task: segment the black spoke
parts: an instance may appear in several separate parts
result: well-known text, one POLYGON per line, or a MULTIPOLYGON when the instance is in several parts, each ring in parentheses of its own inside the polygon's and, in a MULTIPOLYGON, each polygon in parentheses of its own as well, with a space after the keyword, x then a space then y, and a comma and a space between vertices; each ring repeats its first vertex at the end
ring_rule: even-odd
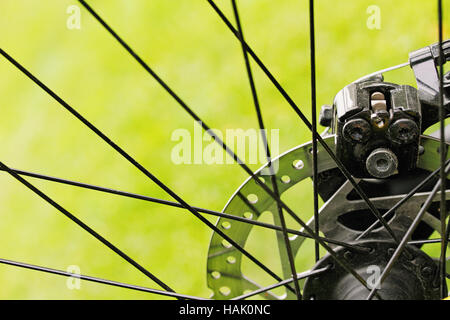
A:
POLYGON ((158 278, 114 245, 83 222, 60 205, 37 188, 22 177, 7 167, 4 163, 0 162, 0 167, 7 172, 17 180, 23 184, 32 191, 67 217, 93 236, 137 269, 163 288, 168 291, 174 292, 175 291, 158 278))
MULTIPOLYGON (((262 182, 260 180, 230 148, 207 126, 179 96, 151 69, 126 43, 84 0, 78 0, 93 16, 136 60, 183 108, 186 111, 191 115, 214 140, 252 177, 258 185, 262 187, 272 198, 282 205, 293 218, 303 226, 303 224, 295 213, 286 206, 276 194, 262 182)), ((350 180, 355 189, 366 202, 371 210, 389 232, 394 239, 396 239, 395 235, 382 217, 378 210, 376 209, 348 171, 343 167, 341 162, 336 157, 332 151, 319 135, 315 135, 333 159, 341 169, 346 177, 350 180)), ((308 127, 311 128, 309 121, 305 118, 308 124, 308 127)), ((248 50, 248 46, 244 42, 246 50, 248 50)))
MULTIPOLYGON (((445 236, 445 241, 444 241, 446 246, 448 246, 448 244, 450 241, 450 220, 447 224, 445 236)), ((445 257, 445 261, 446 260, 449 258, 445 257)), ((448 271, 445 272, 448 273, 448 271)))
MULTIPOLYGON (((272 163, 270 148, 268 144, 263 118, 258 97, 250 63, 247 52, 244 45, 244 34, 239 15, 236 0, 231 0, 232 4, 233 10, 240 36, 245 64, 255 108, 263 144, 265 148, 266 155, 273 191, 278 199, 280 196, 276 177, 272 163)), ((296 295, 298 300, 301 300, 301 294, 299 285, 297 279, 297 275, 294 258, 288 234, 285 220, 283 210, 279 203, 277 201, 277 210, 281 225, 282 226, 284 242, 286 247, 289 263, 291 270, 292 277, 294 280, 294 284, 296 295)), ((317 236, 319 234, 317 230, 316 232, 317 236)))
MULTIPOLYGON (((54 92, 38 79, 34 76, 19 63, 9 55, 2 49, 0 47, 0 53, 9 61, 59 103, 67 110, 89 128, 95 133, 104 141, 149 178, 169 195, 200 220, 206 225, 213 230, 248 258, 276 280, 281 282, 281 278, 242 247, 200 214, 173 191, 137 161, 108 137, 101 131, 85 118, 54 92)), ((290 290, 294 290, 292 288, 288 287, 290 290)), ((261 182, 258 178, 257 181, 261 182)))
MULTIPOLYGON (((418 213, 411 224, 392 256, 388 262, 381 275, 380 275, 378 284, 381 285, 388 275, 392 268, 395 263, 405 248, 411 237, 414 232, 421 221, 424 215, 431 204, 435 196, 440 189, 441 183, 441 178, 435 185, 418 213)), ((371 291, 367 298, 369 300, 371 300, 378 290, 377 287, 379 286, 375 286, 371 291)), ((445 169, 445 173, 444 178, 450 170, 450 165, 447 165, 445 169)))
MULTIPOLYGON (((408 242, 408 245, 413 245, 430 244, 441 243, 442 241, 441 237, 436 239, 431 239, 417 240, 413 240, 408 242)), ((448 237, 447 238, 448 240, 448 237)))
POLYGON ((439 57, 438 61, 439 65, 439 102, 440 136, 440 161, 441 165, 440 174, 441 186, 440 209, 440 217, 442 238, 440 260, 440 282, 441 298, 445 298, 448 294, 445 289, 446 287, 446 261, 447 241, 446 232, 447 234, 446 219, 447 215, 446 202, 446 176, 444 166, 447 154, 447 147, 445 139, 445 116, 446 112, 444 108, 444 68, 443 66, 445 61, 443 47, 443 7, 442 0, 438 0, 438 12, 439 46, 439 57))
MULTIPOLYGON (((57 101, 66 109, 93 131, 103 140, 131 163, 168 194, 219 235, 275 279, 278 281, 282 281, 279 277, 224 233, 212 224, 184 201, 175 193, 152 174, 132 157, 116 144, 74 109, 9 55, 4 50, 0 49, 0 53, 9 61, 57 101)), ((368 287, 364 279, 354 270, 347 265, 345 261, 340 260, 332 249, 302 220, 268 187, 235 155, 233 151, 226 146, 221 139, 210 130, 193 112, 152 70, 122 41, 122 45, 142 64, 146 66, 149 72, 154 74, 155 78, 196 120, 200 121, 201 125, 224 149, 260 186, 300 224, 309 235, 328 251, 332 258, 342 265, 345 270, 353 275, 363 286, 368 287)), ((387 224, 373 205, 357 184, 349 173, 334 155, 332 151, 318 134, 317 138, 332 157, 361 196, 368 204, 369 207, 389 232, 395 237, 387 224)), ((92 15, 120 41, 121 40, 92 9, 82 0, 78 0, 82 5, 90 11, 92 15)), ((293 291, 292 287, 285 285, 289 290, 293 291)))
POLYGON ((307 271, 296 275, 296 280, 292 278, 287 279, 275 284, 262 288, 256 290, 231 299, 232 300, 243 300, 250 297, 270 291, 283 285, 289 283, 306 278, 307 278, 314 275, 320 274, 328 270, 329 268, 330 267, 326 267, 311 271, 307 271))
MULTIPOLYGON (((169 206, 178 208, 185 209, 182 205, 176 202, 143 195, 119 190, 99 186, 60 178, 11 168, 10 170, 20 175, 63 184, 97 191, 126 197, 169 206)), ((249 224, 282 232, 282 228, 278 226, 229 214, 199 207, 192 206, 193 208, 200 212, 210 215, 221 217, 249 224)), ((322 241, 359 251, 368 251, 370 249, 361 245, 351 244, 340 241, 327 238, 321 237, 322 241)), ((288 228, 287 232, 291 234, 309 238, 313 238, 308 234, 303 232, 288 228)), ((1 167, 0 171, 5 171, 1 167)))
MULTIPOLYGON (((253 172, 224 142, 187 104, 161 79, 139 55, 102 19, 85 0, 78 0, 88 11, 123 47, 159 84, 172 96, 183 109, 204 129, 206 133, 212 137, 214 141, 218 143, 228 155, 232 157, 235 162, 239 164, 244 171, 275 200, 279 203, 281 201, 272 190, 263 183, 260 180, 253 172)), ((290 212, 295 215, 292 210, 290 212)))
MULTIPOLYGON (((204 224, 274 279, 277 283, 236 297, 231 300, 239 300, 266 293, 281 286, 296 294, 298 300, 302 299, 299 280, 322 273, 330 269, 331 265, 297 274, 289 234, 293 234, 314 240, 315 262, 319 261, 321 245, 332 258, 369 290, 368 301, 375 297, 380 298, 378 286, 370 287, 365 279, 343 259, 340 259, 330 244, 341 246, 357 251, 370 251, 364 245, 352 244, 320 236, 318 177, 318 142, 322 146, 357 193, 377 220, 356 238, 356 242, 364 237, 381 224, 397 245, 395 250, 377 281, 379 285, 388 277, 398 259, 404 251, 409 251, 408 245, 440 244, 439 269, 439 281, 441 298, 447 297, 446 280, 449 276, 447 268, 447 247, 450 235, 450 223, 447 219, 446 180, 450 169, 450 159, 446 161, 448 148, 445 139, 444 79, 443 22, 443 7, 442 0, 438 0, 439 54, 438 60, 439 82, 439 113, 440 137, 438 153, 440 154, 440 167, 430 174, 383 215, 380 212, 332 149, 317 132, 317 98, 314 0, 309 0, 309 13, 311 104, 311 122, 304 114, 248 44, 245 39, 236 1, 231 0, 232 7, 237 27, 236 29, 213 0, 207 0, 221 19, 240 42, 255 109, 267 160, 267 168, 270 172, 271 186, 254 173, 190 107, 102 18, 85 0, 77 0, 158 83, 223 149, 276 203, 280 225, 276 222, 272 224, 190 205, 180 196, 105 134, 0 47, 0 54, 117 152, 173 199, 171 201, 129 192, 13 169, 0 161, 0 171, 4 171, 41 198, 157 284, 165 290, 161 290, 114 281, 0 258, 0 264, 62 276, 77 278, 87 281, 180 299, 199 300, 209 300, 203 298, 177 293, 164 282, 27 180, 25 176, 107 193, 183 209, 188 211, 204 224), (311 132, 312 136, 312 147, 311 151, 313 192, 313 208, 314 226, 310 227, 292 210, 282 200, 265 129, 262 112, 253 75, 249 55, 257 64, 311 132), (204 214, 233 220, 250 225, 276 230, 280 248, 282 234, 292 277, 284 280, 244 248, 244 243, 240 244, 207 219, 204 214), (404 235, 394 233, 386 219, 431 181, 435 184, 404 235), (441 238, 435 239, 410 240, 431 204, 437 202, 438 194, 440 203, 439 214, 441 238), (299 231, 286 227, 285 211, 303 228, 299 231)), ((240 191, 236 194, 249 205, 246 197, 240 191)), ((285 278, 289 276, 287 269, 283 269, 285 278)))
POLYGON ((139 291, 144 292, 165 296, 181 299, 200 300, 208 300, 203 298, 181 294, 173 292, 159 290, 120 282, 85 275, 79 274, 75 274, 68 272, 56 269, 34 265, 26 263, 9 260, 0 258, 0 264, 8 265, 26 269, 38 271, 46 273, 68 277, 71 277, 91 282, 97 283, 139 291))
MULTIPOLYGON (((312 123, 312 147, 313 169, 313 194, 314 212, 315 232, 319 235, 320 221, 319 223, 318 192, 318 180, 317 182, 318 175, 317 152, 317 139, 316 135, 317 131, 317 125, 316 94, 316 73, 315 50, 315 37, 314 4, 314 0, 309 0, 309 11, 310 19, 309 17, 310 33, 310 61, 311 73, 311 101, 312 123)), ((315 244, 315 258, 317 262, 320 258, 319 246, 317 242, 315 244)))
MULTIPOLYGON (((319 134, 315 131, 315 137, 336 164, 345 177, 350 181, 355 190, 368 205, 369 209, 381 223, 389 233, 394 240, 398 243, 398 240, 395 234, 389 226, 376 207, 372 203, 365 193, 356 182, 349 171, 345 167, 341 161, 337 157, 331 148, 330 148, 319 134)), ((312 131, 312 125, 303 113, 267 68, 258 57, 247 43, 243 41, 246 50, 284 98, 308 128, 308 129, 312 131)), ((227 18, 214 2, 213 0, 207 0, 208 2, 238 40, 240 40, 239 33, 233 26, 227 18)))
MULTIPOLYGON (((90 6, 83 0, 78 0, 112 36, 118 40, 121 44, 154 78, 180 105, 187 111, 218 144, 249 174, 256 183, 260 186, 296 220, 306 231, 309 234, 325 248, 335 260, 339 263, 361 283, 367 288, 367 285, 363 278, 355 271, 350 269, 344 261, 340 260, 331 248, 321 240, 318 237, 311 228, 308 227, 305 222, 298 217, 271 189, 264 184, 224 142, 197 116, 181 98, 176 95, 174 91, 170 89, 164 81, 133 51, 90 6)), ((367 201, 369 206, 381 221, 388 231, 392 231, 376 209, 359 187, 351 176, 347 171, 349 180, 353 181, 355 189, 360 190, 361 197, 367 201)), ((332 152, 326 143, 317 135, 318 140, 323 142, 324 148, 332 152)), ((223 237, 224 233, 219 230, 218 234, 223 237)), ((192 208, 188 207, 192 213, 192 208)), ((277 281, 282 281, 278 277, 277 281)), ((336 157, 335 161, 339 161, 336 157)), ((392 233, 394 237, 396 236, 392 233)))

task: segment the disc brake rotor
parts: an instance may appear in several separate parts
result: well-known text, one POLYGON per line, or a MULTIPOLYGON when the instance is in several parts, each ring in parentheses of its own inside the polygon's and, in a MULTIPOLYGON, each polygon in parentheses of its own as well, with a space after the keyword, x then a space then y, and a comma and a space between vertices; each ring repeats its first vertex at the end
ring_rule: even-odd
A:
MULTIPOLYGON (((251 275, 244 275, 242 271, 242 254, 216 233, 213 233, 209 247, 207 265, 207 285, 213 292, 213 299, 229 299, 240 295, 249 290, 255 290, 262 287, 251 279, 251 275)), ((361 233, 341 226, 337 218, 345 212, 368 208, 363 200, 348 200, 346 196, 353 189, 350 183, 346 182, 322 207, 319 212, 320 218, 320 230, 327 238, 351 242, 361 233)), ((274 224, 280 226, 275 200, 249 177, 232 196, 222 212, 229 214, 254 220, 258 220, 262 212, 268 212, 272 213, 274 224)), ((280 196, 301 181, 312 177, 312 143, 307 143, 290 150, 276 158, 274 162, 278 161, 279 170, 276 174, 280 196)), ((400 208, 389 222, 392 229, 401 231, 411 222, 428 193, 417 193, 400 208)), ((419 157, 418 168, 432 172, 440 166, 439 145, 439 140, 424 135, 420 141, 425 151, 419 157)), ((216 224, 221 230, 240 245, 244 247, 254 226, 225 218, 219 218, 216 224)), ((284 279, 292 276, 282 233, 277 232, 278 250, 284 279)), ((318 174, 338 167, 319 143, 317 156, 318 166, 318 174)), ((370 199, 376 208, 381 210, 390 208, 404 196, 402 195, 370 199)), ((297 255, 301 246, 307 238, 300 236, 290 237, 293 256, 297 255)), ((423 221, 436 231, 440 232, 440 223, 439 219, 430 214, 426 214, 423 221)), ((254 174, 271 189, 270 178, 262 175, 265 165, 254 174)), ((296 298, 289 290, 284 296, 280 297, 269 292, 263 296, 269 299, 296 298)), ((335 142, 334 136, 329 136, 323 139, 334 150, 335 142)), ((314 229, 314 218, 308 221, 308 226, 314 229)), ((378 232, 386 232, 380 228, 378 232)), ((446 199, 450 199, 449 192, 446 199)))

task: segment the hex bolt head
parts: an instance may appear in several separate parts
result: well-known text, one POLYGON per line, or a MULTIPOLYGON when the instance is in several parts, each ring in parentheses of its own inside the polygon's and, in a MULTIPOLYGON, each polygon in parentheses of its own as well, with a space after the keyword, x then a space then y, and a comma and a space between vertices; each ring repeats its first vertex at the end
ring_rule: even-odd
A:
POLYGON ((413 120, 407 119, 398 120, 391 125, 388 130, 388 135, 392 141, 401 144, 405 144, 410 143, 416 140, 420 133, 419 127, 417 125, 413 120))
POLYGON ((378 148, 371 153, 366 160, 366 168, 369 174, 377 178, 386 178, 396 173, 398 165, 398 160, 395 154, 391 150, 383 148, 378 148))
POLYGON ((349 121, 344 125, 343 130, 343 135, 345 139, 351 142, 355 142, 360 143, 366 142, 370 137, 372 133, 370 124, 366 120, 362 119, 354 119, 349 121))

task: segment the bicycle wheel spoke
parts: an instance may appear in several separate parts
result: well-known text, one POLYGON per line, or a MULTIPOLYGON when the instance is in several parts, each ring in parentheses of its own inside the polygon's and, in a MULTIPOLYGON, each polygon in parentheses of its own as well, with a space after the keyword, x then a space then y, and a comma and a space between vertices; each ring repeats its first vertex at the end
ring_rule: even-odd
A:
POLYGON ((134 59, 177 101, 177 102, 205 131, 209 135, 212 137, 215 142, 219 144, 228 155, 232 157, 234 161, 240 165, 249 176, 253 179, 275 200, 277 200, 275 194, 256 177, 252 171, 224 142, 220 137, 216 135, 204 121, 180 98, 149 66, 115 31, 99 16, 87 2, 83 0, 78 0, 98 22, 113 36, 134 59))
MULTIPOLYGON (((193 208, 161 181, 143 166, 132 157, 123 149, 114 142, 67 103, 54 92, 22 66, 2 49, 0 49, 0 53, 9 61, 58 102, 67 110, 89 128, 116 151, 150 179, 175 200, 211 229, 217 233, 231 244, 248 258, 276 280, 281 282, 281 278, 237 243, 202 216, 193 208)), ((290 286, 289 290, 293 290, 290 286)))
MULTIPOLYGON (((202 127, 210 136, 214 138, 214 141, 218 143, 252 178, 275 200, 279 203, 281 201, 272 191, 255 176, 251 170, 210 128, 205 122, 200 119, 186 103, 158 76, 143 59, 138 56, 131 48, 88 4, 83 0, 78 0, 88 11, 124 48, 129 54, 133 56, 136 60, 166 91, 180 104, 182 108, 190 114, 202 127)), ((294 215, 293 211, 289 211, 294 215)))
MULTIPOLYGON (((247 172, 256 183, 260 186, 278 203, 305 229, 308 234, 312 236, 314 240, 318 241, 343 268, 353 275, 361 284, 367 288, 365 280, 354 270, 348 267, 347 263, 338 258, 332 249, 318 237, 312 229, 307 226, 305 222, 296 215, 270 188, 265 185, 225 143, 186 105, 167 85, 153 71, 104 21, 84 0, 78 0, 99 22, 103 26, 110 32, 112 36, 118 40, 121 44, 154 78, 194 119, 200 123, 202 127, 209 135, 213 137, 216 142, 247 172)), ((373 205, 359 187, 346 169, 342 168, 346 173, 346 177, 350 180, 355 188, 364 200, 368 203, 369 207, 390 233, 395 237, 387 224, 373 205)), ((319 135, 317 135, 318 140, 323 144, 325 150, 333 156, 332 151, 319 135)), ((218 234, 223 237, 224 234, 219 230, 218 234)), ((341 168, 342 166, 341 162, 336 162, 341 168)), ((334 161, 339 161, 336 157, 334 161)), ((291 291, 294 289, 288 287, 291 291)))
POLYGON ((177 298, 181 299, 200 300, 208 300, 203 298, 187 295, 166 291, 134 285, 129 284, 116 281, 99 278, 80 274, 76 274, 56 269, 34 265, 26 263, 9 260, 0 258, 0 264, 8 265, 31 270, 57 275, 68 277, 71 277, 91 282, 103 284, 111 286, 118 287, 144 292, 165 296, 177 298))
MULTIPOLYGON (((442 0, 438 0, 439 52, 438 63, 439 79, 439 109, 440 138, 438 152, 440 156, 440 167, 414 188, 383 215, 368 196, 336 154, 317 131, 316 45, 315 40, 314 0, 309 0, 309 13, 311 104, 312 119, 308 119, 248 44, 245 39, 236 0, 230 0, 236 22, 236 29, 213 0, 207 0, 222 20, 240 42, 256 114, 270 172, 271 186, 254 173, 190 107, 102 18, 85 0, 77 0, 156 81, 223 149, 270 197, 276 203, 279 220, 272 224, 190 205, 180 196, 105 134, 0 47, 1 55, 42 89, 174 200, 166 200, 129 192, 13 169, 0 161, 0 171, 4 171, 103 244, 165 290, 149 288, 85 275, 75 274, 61 270, 0 258, 0 264, 62 276, 78 278, 87 281, 180 299, 205 300, 209 299, 176 293, 172 288, 58 203, 23 177, 25 176, 59 183, 183 209, 188 211, 228 243, 274 279, 278 282, 263 288, 256 284, 257 290, 236 297, 231 300, 245 299, 283 286, 291 292, 296 294, 298 300, 303 299, 298 281, 331 269, 331 264, 323 268, 297 273, 291 244, 288 234, 293 234, 314 240, 315 262, 320 260, 320 247, 324 248, 332 259, 369 291, 367 301, 375 297, 380 298, 379 287, 389 276, 395 264, 403 252, 411 250, 407 245, 419 245, 440 243, 439 270, 440 295, 446 297, 446 280, 449 276, 446 256, 450 233, 450 219, 447 223, 446 179, 450 169, 450 158, 447 162, 447 145, 445 139, 444 78, 443 25, 443 7, 442 0), (357 237, 356 241, 364 237, 376 227, 381 224, 397 245, 396 249, 385 266, 376 286, 369 286, 368 282, 344 259, 339 258, 337 252, 329 244, 333 244, 360 251, 370 251, 365 245, 351 244, 320 236, 318 177, 318 142, 322 146, 344 176, 377 220, 357 237), (255 81, 253 75, 249 55, 265 74, 312 134, 312 154, 313 209, 314 227, 309 226, 312 221, 306 223, 282 200, 273 166, 255 81), (282 259, 283 279, 244 248, 245 242, 240 244, 207 219, 204 214, 230 219, 253 226, 275 230, 282 259), (394 232, 386 219, 412 197, 430 181, 435 183, 406 232, 402 235, 394 232), (434 220, 429 223, 442 234, 439 239, 410 240, 431 204, 436 202, 438 197, 440 202, 440 215, 439 222, 435 227, 434 220), (287 227, 285 217, 285 211, 302 227, 301 232, 287 227), (287 267, 282 241, 286 249, 290 270, 287 267)), ((237 196, 243 197, 238 190, 237 196)), ((248 204, 245 196, 244 203, 248 204)))
POLYGON ((448 293, 446 290, 446 261, 447 241, 448 237, 446 237, 447 230, 446 221, 447 214, 446 203, 446 176, 444 166, 447 154, 447 147, 445 139, 445 116, 446 112, 444 108, 444 66, 443 36, 443 5, 442 0, 438 0, 438 5, 439 53, 439 57, 438 61, 439 67, 439 102, 440 136, 440 158, 441 168, 440 173, 441 187, 440 210, 441 233, 442 235, 441 250, 439 267, 440 271, 440 282, 441 298, 447 297, 448 293))
MULTIPOLYGON (((275 173, 272 164, 270 148, 268 144, 267 137, 265 133, 265 128, 262 114, 256 88, 248 55, 244 45, 244 34, 237 7, 236 0, 231 0, 234 14, 240 35, 246 70, 251 90, 260 131, 263 144, 265 149, 267 162, 270 173, 271 182, 274 193, 279 199, 280 195, 278 189, 275 173)), ((283 238, 287 253, 292 276, 294 280, 295 291, 298 300, 301 300, 301 294, 299 285, 297 279, 297 274, 293 254, 288 234, 286 228, 286 224, 282 207, 277 202, 277 210, 283 232, 283 238)), ((315 234, 319 234, 317 230, 315 234)))
MULTIPOLYGON (((450 241, 450 220, 447 224, 445 236, 445 245, 447 246, 450 241)), ((446 259, 447 261, 447 256, 446 259)))
MULTIPOLYGON (((441 182, 441 178, 435 185, 417 215, 414 219, 389 261, 380 276, 376 286, 373 288, 367 298, 367 300, 371 300, 377 292, 379 287, 387 277, 393 266, 405 248, 413 233, 421 221, 424 215, 431 204, 436 194, 440 190, 441 182)), ((445 176, 450 170, 450 164, 445 167, 445 176)))
POLYGON ((137 269, 167 291, 176 292, 162 281, 134 260, 105 238, 91 228, 56 202, 26 180, 16 173, 7 167, 4 163, 0 161, 0 167, 6 171, 12 176, 44 200, 51 205, 94 237, 137 269))
MULTIPOLYGON (((313 202, 315 225, 314 223, 316 233, 319 234, 319 228, 320 224, 319 220, 318 195, 318 181, 317 146, 317 140, 316 135, 317 129, 317 125, 316 94, 316 73, 315 50, 315 34, 314 11, 314 0, 309 0, 309 12, 310 38, 311 80, 311 102, 312 124, 312 147, 313 169, 313 202)), ((320 259, 319 246, 317 242, 315 244, 315 256, 316 262, 320 259)))
POLYGON ((277 288, 287 283, 289 283, 310 277, 311 276, 323 273, 329 269, 329 267, 325 267, 316 270, 303 272, 296 275, 296 280, 292 278, 287 279, 275 284, 262 288, 256 290, 231 299, 232 300, 243 300, 250 297, 260 294, 264 293, 277 288))
MULTIPOLYGON (((178 202, 181 204, 220 236, 229 242, 233 246, 275 279, 281 281, 279 277, 234 241, 207 220, 185 202, 176 194, 159 180, 127 153, 82 116, 55 93, 29 72, 21 65, 4 51, 0 48, 0 53, 9 61, 57 101, 66 109, 97 134, 101 138, 167 193, 178 202)), ((202 127, 220 144, 222 143, 223 148, 261 187, 295 219, 314 240, 319 241, 320 245, 328 251, 334 260, 355 277, 361 284, 367 288, 365 280, 354 270, 347 265, 346 262, 339 259, 331 248, 310 228, 269 188, 242 162, 232 150, 228 148, 218 136, 213 133, 205 123, 200 122, 202 127)), ((200 120, 186 104, 172 91, 165 83, 161 83, 166 90, 196 119, 200 120)), ((78 0, 84 7, 89 8, 94 17, 98 20, 108 29, 107 25, 104 22, 83 0, 78 0)), ((318 140, 323 144, 328 153, 332 152, 328 145, 317 135, 318 140)), ((347 178, 354 183, 355 189, 361 191, 359 187, 347 171, 347 178)), ((133 51, 129 52, 139 61, 146 65, 133 51)), ((366 201, 370 200, 364 194, 360 193, 361 197, 366 201)), ((377 212, 376 207, 369 205, 369 207, 377 212)), ((384 221, 383 225, 389 230, 389 226, 384 221)), ((292 287, 285 285, 289 290, 293 291, 292 287)), ((121 42, 124 47, 129 49, 124 42, 121 42)), ((111 29, 108 30, 118 37, 111 29)), ((383 221, 382 216, 377 217, 383 221)), ((147 65, 148 71, 152 71, 147 65)))
MULTIPOLYGON (((156 198, 134 193, 118 190, 80 182, 68 180, 50 176, 10 168, 10 170, 20 175, 31 177, 54 182, 78 187, 121 196, 174 207, 185 209, 187 209, 180 204, 172 201, 156 198)), ((229 214, 199 207, 192 206, 193 208, 200 212, 210 215, 221 217, 261 227, 274 230, 281 232, 282 228, 278 226, 229 214)), ((370 249, 360 245, 351 244, 336 240, 321 237, 322 240, 329 243, 355 250, 366 251, 370 249)), ((307 238, 312 238, 310 235, 303 232, 288 228, 287 232, 291 234, 301 236, 307 238)), ((4 171, 1 167, 0 171, 4 171)))
MULTIPOLYGON (((398 239, 383 217, 381 215, 378 209, 372 204, 370 200, 361 188, 356 182, 350 173, 343 164, 337 157, 331 148, 330 148, 319 134, 315 131, 315 136, 319 143, 320 143, 336 164, 345 177, 350 181, 355 190, 367 204, 373 215, 380 221, 383 226, 389 233, 392 238, 398 243, 398 239)), ((307 127, 308 129, 312 131, 312 125, 303 113, 279 83, 246 42, 243 42, 245 48, 257 64, 288 103, 297 114, 307 127)), ((207 0, 208 2, 238 40, 240 40, 238 32, 223 13, 217 6, 213 0, 207 0)))
MULTIPOLYGON (((417 240, 413 240, 408 242, 408 245, 428 244, 441 243, 442 241, 442 239, 440 238, 436 239, 431 239, 417 240)), ((447 239, 449 239, 448 236, 447 239)))

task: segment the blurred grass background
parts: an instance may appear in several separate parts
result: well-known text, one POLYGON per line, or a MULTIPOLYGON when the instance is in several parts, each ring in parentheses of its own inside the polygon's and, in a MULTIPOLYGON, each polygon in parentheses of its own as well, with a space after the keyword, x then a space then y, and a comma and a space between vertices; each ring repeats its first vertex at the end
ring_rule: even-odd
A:
MULTIPOLYGON (((70 30, 66 27, 67 7, 79 3, 71 0, 1 0, 0 5, 0 46, 125 149, 190 204, 220 210, 234 191, 247 177, 237 165, 174 165, 170 159, 172 146, 171 133, 178 128, 193 130, 192 120, 85 10, 81 8, 81 30, 70 30)), ((240 45, 205 0, 152 0, 116 1, 93 0, 89 2, 113 27, 196 112, 212 129, 257 128, 240 45)), ((167 199, 166 195, 3 58, 0 62, 0 128, 1 160, 11 167, 110 187, 167 199)), ((409 52, 437 41, 437 1, 410 0, 406 2, 383 0, 319 0, 316 4, 318 106, 332 102, 334 96, 343 86, 365 74, 407 61, 409 52), (375 4, 381 8, 381 30, 368 30, 366 8, 375 4)), ((192 295, 209 296, 206 284, 206 258, 211 232, 190 214, 182 210, 85 190, 28 179, 179 292, 192 295)), ((0 177, 0 257, 61 269, 77 264, 84 274, 153 287, 152 282, 4 172, 0 177)), ((310 118, 309 38, 307 1, 289 0, 241 0, 239 6, 247 40, 306 115, 310 118)), ((67 290, 66 279, 0 265, 1 299, 158 299, 158 296, 83 282, 80 290, 67 290)), ((253 66, 267 128, 280 128, 280 152, 310 140, 309 132, 261 72, 253 66)), ((312 212, 311 184, 303 184, 290 204, 305 214, 312 212)), ((411 71, 407 69, 389 75, 386 80, 413 83, 411 71)), ((252 248, 257 256, 269 261, 275 258, 262 246, 252 248)), ((230 0, 216 0, 217 4, 232 18, 230 0)), ((307 258, 312 263, 313 256, 304 256, 298 263, 298 271, 305 270, 307 258)), ((448 13, 444 35, 449 36, 448 13)), ((450 1, 443 2, 447 14, 450 1)))

